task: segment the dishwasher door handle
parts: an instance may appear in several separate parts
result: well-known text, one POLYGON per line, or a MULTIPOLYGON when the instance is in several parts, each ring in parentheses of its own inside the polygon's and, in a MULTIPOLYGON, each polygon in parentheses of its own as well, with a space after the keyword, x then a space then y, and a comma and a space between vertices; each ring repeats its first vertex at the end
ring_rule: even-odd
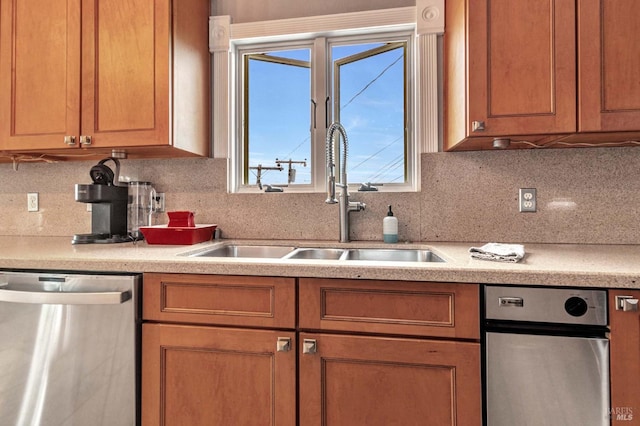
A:
POLYGON ((114 305, 121 304, 131 299, 131 291, 101 292, 34 292, 10 290, 0 290, 0 302, 26 303, 29 304, 48 304, 71 305, 114 305))

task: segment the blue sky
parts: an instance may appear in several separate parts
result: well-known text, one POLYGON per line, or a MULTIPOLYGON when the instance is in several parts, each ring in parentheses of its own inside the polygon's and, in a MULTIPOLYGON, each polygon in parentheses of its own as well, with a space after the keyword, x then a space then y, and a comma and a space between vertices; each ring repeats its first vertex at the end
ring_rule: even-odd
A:
MULTIPOLYGON (((340 120, 347 131, 349 139, 348 179, 350 183, 370 182, 404 182, 404 145, 403 132, 404 114, 402 49, 394 49, 341 66, 340 120)), ((311 160, 310 135, 312 105, 310 98, 310 72, 308 68, 270 63, 261 61, 252 61, 250 80, 249 138, 250 148, 250 165, 275 166, 275 159, 311 160)), ((380 45, 362 44, 353 46, 335 46, 332 51, 334 61, 380 45)), ((263 173, 263 183, 285 184, 288 176, 285 172, 272 171, 263 173)), ((307 162, 307 167, 296 165, 296 183, 309 183, 311 163, 307 162)), ((308 49, 276 53, 278 56, 306 60, 311 56, 308 49)), ((324 117, 317 117, 317 126, 324 126, 324 117)), ((255 183, 255 170, 250 175, 250 183, 255 183)))

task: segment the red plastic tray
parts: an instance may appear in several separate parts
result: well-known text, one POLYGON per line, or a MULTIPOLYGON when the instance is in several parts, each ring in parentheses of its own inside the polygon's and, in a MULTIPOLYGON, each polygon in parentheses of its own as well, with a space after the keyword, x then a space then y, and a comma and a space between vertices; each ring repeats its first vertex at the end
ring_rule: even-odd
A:
POLYGON ((179 245, 190 245, 211 240, 214 232, 217 226, 215 223, 210 225, 197 225, 193 227, 170 227, 167 225, 160 225, 139 228, 148 244, 179 245))

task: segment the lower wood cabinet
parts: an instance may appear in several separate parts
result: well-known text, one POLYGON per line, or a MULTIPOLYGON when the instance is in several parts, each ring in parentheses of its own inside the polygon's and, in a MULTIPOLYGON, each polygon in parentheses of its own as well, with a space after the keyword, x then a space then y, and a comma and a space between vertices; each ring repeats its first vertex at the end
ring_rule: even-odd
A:
POLYGON ((295 332, 238 329, 146 323, 143 327, 142 398, 142 424, 150 426, 164 425, 207 426, 243 426, 273 425, 294 426, 296 422, 296 351, 277 351, 278 338, 289 338, 291 347, 295 347, 295 332))
POLYGON ((299 344, 303 349, 300 359, 300 425, 362 426, 415 425, 431 425, 436 426, 457 425, 481 425, 480 347, 478 343, 361 336, 351 336, 301 333, 299 344))
POLYGON ((223 426, 386 426, 391 425, 462 426, 481 425, 481 370, 479 332, 479 285, 464 284, 353 280, 304 279, 173 274, 145 274, 143 286, 142 372, 142 426, 223 426))
POLYGON ((640 425, 640 311, 625 311, 616 309, 616 296, 629 296, 637 301, 640 297, 640 290, 609 290, 610 339, 611 413, 612 425, 640 425))

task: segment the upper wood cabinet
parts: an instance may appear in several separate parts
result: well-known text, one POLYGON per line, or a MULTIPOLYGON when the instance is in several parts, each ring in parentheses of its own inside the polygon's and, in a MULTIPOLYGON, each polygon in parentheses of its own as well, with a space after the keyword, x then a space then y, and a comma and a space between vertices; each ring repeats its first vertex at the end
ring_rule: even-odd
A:
POLYGON ((47 153, 71 157, 91 154, 109 154, 112 149, 123 149, 134 156, 209 155, 209 74, 208 27, 209 4, 208 0, 135 0, 124 2, 112 0, 55 0, 43 2, 32 0, 0 0, 0 93, 0 151, 47 153), (78 151, 79 146, 93 151, 78 151))
POLYGON ((580 101, 579 120, 579 132, 595 132, 640 131, 640 42, 640 26, 637 21, 640 14, 640 3, 636 0, 618 0, 614 1, 596 0, 578 0, 578 37, 579 97, 580 101))
MULTIPOLYGON (((640 39, 640 27, 634 23, 635 12, 640 12, 640 4, 632 0, 609 2, 594 0, 543 0, 532 2, 515 2, 508 0, 447 0, 445 46, 445 150, 492 149, 494 138, 504 137, 514 141, 523 141, 552 146, 558 141, 573 142, 623 141, 640 137, 640 46, 630 41, 640 39)), ((509 148, 528 148, 530 144, 513 142, 509 148)))

